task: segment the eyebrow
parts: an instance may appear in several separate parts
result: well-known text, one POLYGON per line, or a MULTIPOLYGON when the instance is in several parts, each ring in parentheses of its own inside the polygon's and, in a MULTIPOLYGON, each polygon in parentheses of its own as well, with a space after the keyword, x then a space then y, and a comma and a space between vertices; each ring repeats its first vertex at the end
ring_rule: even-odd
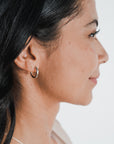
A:
POLYGON ((95 19, 93 20, 89 23, 84 26, 89 26, 93 24, 96 24, 97 28, 98 26, 98 21, 99 20, 95 19))

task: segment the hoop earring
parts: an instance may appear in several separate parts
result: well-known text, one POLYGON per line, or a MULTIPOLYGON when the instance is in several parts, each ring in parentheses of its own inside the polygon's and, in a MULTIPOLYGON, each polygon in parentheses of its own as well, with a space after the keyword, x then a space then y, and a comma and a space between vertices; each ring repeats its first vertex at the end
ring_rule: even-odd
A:
POLYGON ((32 73, 31 71, 30 73, 33 78, 38 78, 39 72, 38 68, 36 66, 35 69, 36 67, 36 72, 35 77, 32 73))

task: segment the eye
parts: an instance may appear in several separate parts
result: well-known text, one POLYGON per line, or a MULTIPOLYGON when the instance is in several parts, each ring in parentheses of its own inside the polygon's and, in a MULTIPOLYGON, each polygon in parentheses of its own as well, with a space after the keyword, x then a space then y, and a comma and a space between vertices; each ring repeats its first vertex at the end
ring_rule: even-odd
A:
POLYGON ((95 37, 100 31, 100 29, 96 31, 95 32, 90 34, 89 37, 90 39, 91 37, 95 38, 95 37))

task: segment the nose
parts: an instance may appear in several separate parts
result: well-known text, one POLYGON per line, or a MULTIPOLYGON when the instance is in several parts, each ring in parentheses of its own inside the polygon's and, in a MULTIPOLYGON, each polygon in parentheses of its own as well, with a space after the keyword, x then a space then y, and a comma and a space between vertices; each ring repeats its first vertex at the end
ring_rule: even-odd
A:
POLYGON ((106 63, 109 59, 109 57, 107 53, 101 43, 98 41, 98 47, 97 45, 98 50, 98 54, 99 64, 106 63))

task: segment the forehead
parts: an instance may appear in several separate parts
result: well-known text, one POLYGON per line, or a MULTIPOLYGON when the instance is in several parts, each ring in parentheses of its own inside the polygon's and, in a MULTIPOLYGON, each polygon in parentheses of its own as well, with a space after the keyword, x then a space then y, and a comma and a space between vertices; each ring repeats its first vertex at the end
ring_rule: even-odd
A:
MULTIPOLYGON (((79 28, 82 29, 82 27, 83 27, 87 24, 91 22, 91 21, 95 19, 98 20, 97 12, 96 11, 96 7, 95 0, 82 0, 82 10, 78 16, 76 16, 73 20, 76 27, 77 25, 78 30, 79 28)), ((73 27, 73 24, 72 25, 73 27)))
MULTIPOLYGON (((62 27, 62 33, 65 29, 67 31, 71 31, 73 30, 74 34, 76 30, 77 32, 77 36, 78 34, 78 32, 82 32, 85 31, 85 26, 94 20, 98 20, 98 18, 96 10, 96 5, 94 0, 82 0, 82 10, 79 15, 75 17, 66 25, 62 27)), ((68 18, 66 21, 64 21, 65 24, 67 20, 68 22, 68 18)))
POLYGON ((86 18, 89 19, 89 18, 94 19, 98 19, 96 8, 96 5, 95 0, 83 0, 82 8, 83 6, 82 15, 81 16, 86 18))

